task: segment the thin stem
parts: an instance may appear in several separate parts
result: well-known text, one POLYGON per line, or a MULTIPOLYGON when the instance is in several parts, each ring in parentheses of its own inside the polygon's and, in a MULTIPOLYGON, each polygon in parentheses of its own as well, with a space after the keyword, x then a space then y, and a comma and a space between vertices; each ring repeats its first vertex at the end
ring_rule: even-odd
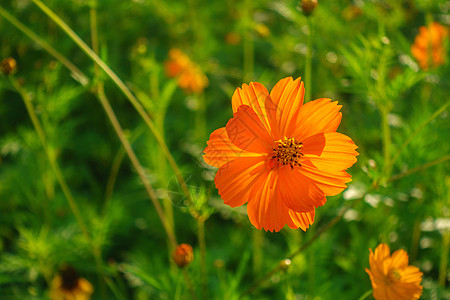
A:
POLYGON ((420 227, 421 220, 419 219, 417 220, 415 220, 412 232, 411 246, 410 257, 410 261, 415 261, 417 257, 419 247, 421 230, 420 227))
POLYGON ((126 85, 98 55, 57 15, 43 3, 39 0, 32 0, 35 4, 55 22, 78 46, 82 50, 87 54, 89 58, 95 62, 111 79, 127 98, 145 122, 154 136, 166 157, 175 174, 176 177, 186 197, 190 203, 193 203, 192 199, 185 181, 181 173, 163 138, 146 112, 138 100, 126 85))
POLYGON ((69 60, 44 40, 37 35, 31 30, 17 19, 6 11, 0 5, 0 15, 2 16, 18 29, 46 51, 53 56, 71 71, 74 79, 80 82, 83 86, 87 86, 89 83, 89 78, 80 70, 69 60))
POLYGON ((412 134, 407 138, 399 149, 396 153, 391 162, 391 166, 396 162, 402 152, 415 137, 424 127, 438 116, 450 105, 450 101, 448 101, 431 115, 430 117, 420 124, 412 134))
MULTIPOLYGON (((341 220, 344 214, 362 200, 370 191, 369 189, 363 196, 341 210, 338 215, 331 220, 328 224, 321 228, 316 232, 312 238, 311 238, 304 244, 298 249, 290 254, 286 258, 291 260, 306 249, 316 240, 324 233, 332 227, 339 221, 341 220)), ((246 295, 250 294, 256 290, 265 282, 284 267, 284 259, 276 266, 259 279, 253 284, 245 291, 241 294, 239 298, 243 298, 246 295)))
POLYGON ((371 289, 369 290, 360 297, 359 300, 363 300, 367 298, 367 297, 373 293, 373 290, 371 289))
POLYGON ((53 153, 50 149, 46 138, 45 133, 39 120, 35 112, 35 110, 28 94, 17 82, 17 81, 10 77, 10 80, 13 86, 21 96, 23 100, 30 118, 36 131, 38 135, 47 157, 50 163, 50 165, 63 192, 76 219, 85 237, 88 241, 92 242, 89 232, 74 198, 63 175, 58 163, 55 158, 53 153))
POLYGON ((252 21, 251 16, 252 8, 251 1, 246 1, 245 10, 244 22, 245 22, 245 33, 243 44, 243 81, 247 83, 253 80, 254 70, 254 44, 252 36, 250 30, 251 30, 250 25, 252 21))
POLYGON ((444 232, 443 235, 443 241, 441 251, 441 256, 439 268, 439 274, 438 279, 439 285, 440 285, 445 288, 447 272, 448 272, 447 266, 448 262, 450 243, 450 233, 448 232, 444 232))
POLYGON ((35 112, 32 102, 28 95, 17 82, 10 77, 12 84, 22 97, 28 113, 38 135, 53 171, 75 217, 86 239, 92 247, 92 249, 99 278, 100 285, 102 293, 102 299, 106 299, 106 294, 104 294, 103 269, 101 250, 94 242, 91 237, 78 207, 56 159, 54 155, 50 150, 43 128, 35 112))
POLYGON ((395 175, 389 178, 388 181, 394 181, 406 176, 407 176, 416 172, 421 171, 427 168, 446 161, 450 159, 450 154, 449 154, 435 160, 431 162, 426 163, 420 166, 413 168, 409 170, 395 175))
POLYGON ((140 178, 146 190, 149 197, 152 202, 159 217, 163 225, 169 239, 173 247, 177 246, 176 238, 172 228, 170 226, 165 218, 164 214, 159 202, 147 176, 146 175, 144 170, 131 146, 129 142, 126 138, 122 128, 104 92, 104 90, 101 85, 98 89, 98 98, 112 124, 114 129, 130 159, 140 178))
POLYGON ((381 116, 381 121, 383 140, 383 147, 384 169, 384 173, 387 177, 389 175, 391 167, 391 161, 390 163, 391 155, 391 134, 390 127, 388 121, 388 110, 384 108, 380 110, 381 116))
POLYGON ((189 291, 190 291, 192 299, 195 300, 197 299, 197 297, 193 288, 193 286, 190 280, 188 273, 186 269, 182 269, 181 271, 182 271, 185 281, 185 282, 187 286, 189 291))
POLYGON ((205 230, 204 225, 205 221, 202 217, 198 218, 197 217, 198 237, 200 252, 201 276, 202 280, 201 282, 202 288, 202 299, 208 299, 207 290, 207 272, 206 253, 205 232, 205 230))
POLYGON ((312 40, 313 30, 311 16, 308 16, 307 19, 308 28, 307 49, 305 65, 305 76, 304 80, 305 84, 305 102, 307 102, 311 100, 311 96, 312 68, 312 47, 313 47, 312 43, 313 39, 312 40))

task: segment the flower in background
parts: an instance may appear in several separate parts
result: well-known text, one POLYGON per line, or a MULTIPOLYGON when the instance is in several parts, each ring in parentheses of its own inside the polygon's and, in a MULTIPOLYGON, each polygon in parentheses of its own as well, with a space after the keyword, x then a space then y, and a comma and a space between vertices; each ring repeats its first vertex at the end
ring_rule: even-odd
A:
POLYGON ((372 283, 373 293, 374 298, 378 300, 400 300, 419 299, 422 293, 421 278, 423 274, 417 267, 408 265, 408 256, 405 250, 397 250, 390 255, 390 248, 385 244, 379 244, 373 253, 370 248, 369 264, 370 262, 370 269, 365 269, 369 275, 372 283))
POLYGON ((269 94, 266 88, 260 83, 245 84, 234 92, 232 99, 233 118, 223 127, 216 130, 212 133, 204 154, 205 163, 219 168, 215 178, 215 184, 225 204, 235 208, 247 203, 247 210, 250 221, 256 228, 279 232, 286 224, 291 228, 306 230, 314 221, 315 208, 325 204, 327 196, 337 195, 346 188, 346 183, 351 181, 351 176, 345 171, 357 161, 356 144, 347 136, 336 132, 343 116, 339 111, 341 106, 329 99, 319 99, 303 104, 304 86, 299 77, 296 81, 289 77, 279 81, 269 94))
POLYGON ((202 93, 205 87, 207 87, 209 83, 208 79, 199 66, 190 60, 180 49, 174 48, 169 51, 169 58, 165 64, 165 68, 167 76, 171 78, 177 78, 178 84, 182 89, 189 93, 202 93))
POLYGON ((443 64, 445 59, 444 39, 446 38, 448 34, 446 28, 439 23, 433 22, 428 27, 422 26, 419 29, 419 34, 416 36, 414 44, 411 47, 411 51, 412 55, 416 58, 419 63, 420 67, 425 70, 431 67, 436 67, 443 64))
POLYGON ((0 64, 0 70, 4 75, 8 75, 12 74, 16 71, 17 67, 17 64, 15 59, 11 57, 10 57, 3 59, 0 64))
POLYGON ((94 290, 92 285, 85 279, 80 277, 74 268, 66 265, 61 268, 60 273, 53 280, 51 284, 50 299, 55 300, 89 300, 94 290))
POLYGON ((188 244, 183 243, 177 246, 177 247, 172 254, 172 258, 177 266, 181 268, 184 267, 192 262, 194 257, 193 256, 193 251, 192 247, 188 244))

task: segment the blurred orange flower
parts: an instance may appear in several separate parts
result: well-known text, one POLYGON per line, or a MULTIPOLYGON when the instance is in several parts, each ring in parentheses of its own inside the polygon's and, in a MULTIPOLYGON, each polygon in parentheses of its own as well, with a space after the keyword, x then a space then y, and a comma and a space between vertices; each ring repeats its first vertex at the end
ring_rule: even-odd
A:
POLYGON ((203 92, 204 88, 208 86, 209 82, 208 79, 199 66, 190 60, 180 49, 174 48, 169 51, 169 58, 165 64, 165 68, 167 76, 173 78, 177 78, 179 86, 184 90, 189 93, 199 93, 203 92))
POLYGON ((55 300, 89 300, 94 290, 92 285, 85 279, 78 276, 78 274, 74 268, 69 266, 65 266, 60 269, 60 274, 56 276, 53 280, 51 284, 50 299, 55 300))
POLYGON ((405 250, 396 250, 391 257, 389 247, 385 244, 379 244, 373 253, 371 249, 369 259, 370 265, 370 269, 365 269, 369 275, 372 283, 373 293, 374 298, 378 300, 402 300, 419 299, 422 293, 421 278, 423 274, 417 267, 408 265, 408 256, 405 250))
POLYGON ((184 267, 192 262, 194 258, 193 254, 193 250, 191 246, 189 244, 181 243, 183 244, 178 245, 172 254, 172 258, 176 264, 180 268, 184 267))
POLYGON ((236 89, 232 98, 233 117, 226 126, 215 130, 211 135, 203 157, 206 163, 219 168, 215 178, 215 184, 225 204, 235 207, 248 203, 247 210, 250 221, 256 228, 271 231, 280 231, 286 224, 291 228, 306 230, 314 221, 315 208, 325 204, 327 196, 336 195, 346 188, 346 183, 351 181, 351 177, 345 170, 356 162, 356 145, 349 137, 336 132, 343 116, 339 111, 341 106, 329 99, 319 99, 303 104, 304 92, 303 81, 289 77, 279 81, 270 93, 261 83, 251 83, 236 89))
POLYGON ((419 64, 422 69, 426 70, 430 67, 436 67, 444 63, 445 56, 444 41, 448 34, 446 28, 439 23, 433 22, 428 27, 422 26, 419 29, 419 34, 416 36, 414 44, 411 47, 411 51, 412 55, 416 58, 419 64))

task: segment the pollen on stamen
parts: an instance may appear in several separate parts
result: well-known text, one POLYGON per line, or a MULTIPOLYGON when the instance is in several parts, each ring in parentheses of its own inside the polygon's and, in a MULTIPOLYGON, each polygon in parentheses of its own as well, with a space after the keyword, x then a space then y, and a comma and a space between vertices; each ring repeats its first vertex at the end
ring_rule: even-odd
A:
POLYGON ((293 138, 283 138, 285 139, 276 141, 277 146, 273 148, 274 153, 271 159, 275 159, 282 165, 290 165, 292 170, 296 165, 301 166, 300 161, 299 163, 301 157, 304 156, 302 152, 303 148, 302 142, 298 142, 293 138))

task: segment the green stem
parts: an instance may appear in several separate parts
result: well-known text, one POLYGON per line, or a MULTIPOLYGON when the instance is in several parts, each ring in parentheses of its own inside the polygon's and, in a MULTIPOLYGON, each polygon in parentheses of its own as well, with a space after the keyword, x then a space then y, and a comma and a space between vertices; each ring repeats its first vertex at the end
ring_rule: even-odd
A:
POLYGON ((202 217, 197 218, 198 233, 198 237, 200 252, 201 275, 202 281, 201 280, 202 289, 202 299, 208 299, 207 286, 207 272, 206 253, 205 232, 205 230, 204 225, 205 221, 202 217))
MULTIPOLYGON (((73 213, 82 231, 84 236, 89 243, 91 245, 100 282, 101 290, 104 290, 102 258, 101 249, 95 244, 90 235, 79 209, 55 157, 53 152, 49 148, 45 133, 39 120, 35 112, 35 110, 27 92, 14 80, 10 77, 12 84, 21 96, 34 127, 38 135, 52 169, 73 213)), ((102 291, 102 299, 106 299, 106 295, 102 291)))
POLYGON ((260 230, 252 230, 252 240, 253 252, 252 250, 253 256, 253 273, 256 277, 261 271, 261 269, 263 257, 262 251, 264 232, 260 230))
POLYGON ((245 27, 244 39, 243 44, 243 81, 247 83, 251 82, 253 80, 254 70, 254 43, 253 38, 251 32, 250 24, 252 23, 252 16, 251 18, 252 8, 251 1, 246 1, 244 17, 245 27))
POLYGON ((99 86, 98 91, 98 98, 106 113, 114 129, 130 159, 142 182, 146 190, 149 197, 152 202, 165 230, 170 242, 174 248, 177 246, 177 243, 174 231, 165 218, 163 211, 154 191, 147 176, 146 175, 144 170, 138 159, 129 142, 126 138, 122 128, 105 94, 102 86, 99 86))
POLYGON ((87 54, 89 58, 95 62, 111 79, 127 98, 147 125, 154 136, 166 157, 176 176, 185 196, 191 204, 193 202, 185 181, 181 173, 163 138, 156 128, 154 124, 138 100, 124 83, 112 70, 80 37, 58 16, 43 3, 39 0, 32 0, 35 4, 65 32, 79 48, 87 54))
POLYGON ((415 220, 413 228, 412 233, 411 250, 409 254, 410 254, 410 261, 415 261, 417 257, 419 247, 421 230, 420 227, 421 220, 415 220))
POLYGON ((396 153, 391 162, 391 166, 396 162, 402 152, 415 137, 424 127, 441 114, 444 110, 448 108, 450 104, 450 101, 447 101, 446 103, 437 110, 427 119, 418 126, 411 135, 407 138, 399 149, 396 153))
POLYGON ((359 300, 363 300, 367 298, 368 296, 372 294, 373 290, 371 289, 369 290, 360 297, 359 300))
POLYGON ((389 111, 385 108, 384 108, 380 110, 381 116, 382 129, 383 141, 383 147, 384 169, 384 174, 385 176, 389 176, 391 167, 391 134, 390 127, 388 121, 388 115, 389 111))
POLYGON ((450 243, 450 233, 448 232, 444 232, 443 235, 443 241, 441 251, 441 256, 439 268, 439 275, 438 280, 440 285, 445 288, 447 272, 448 272, 447 266, 448 262, 450 243))
POLYGON ((426 163, 421 166, 416 167, 409 170, 395 175, 390 177, 388 180, 389 181, 394 181, 406 176, 407 176, 416 172, 421 171, 427 168, 446 161, 450 159, 450 154, 439 158, 431 162, 426 163))
POLYGON ((13 16, 11 15, 5 10, 0 6, 0 15, 3 17, 37 44, 53 56, 71 71, 74 79, 80 82, 83 86, 87 86, 89 83, 89 78, 70 61, 64 56, 46 42, 13 16))
MULTIPOLYGON (((295 251, 285 257, 292 260, 299 254, 312 245, 313 242, 319 238, 322 234, 326 232, 332 227, 339 221, 341 220, 344 215, 348 210, 352 208, 364 198, 375 186, 373 186, 360 198, 356 200, 352 203, 342 209, 335 218, 332 219, 329 223, 318 230, 308 241, 295 251)), ((243 297, 252 293, 256 290, 265 282, 278 272, 283 269, 284 265, 284 260, 260 278, 255 282, 246 290, 240 295, 239 299, 243 298, 243 297)))
POLYGON ((305 102, 311 101, 311 96, 312 68, 312 52, 313 48, 312 41, 313 29, 312 24, 312 20, 311 16, 308 16, 307 18, 308 32, 309 30, 307 41, 307 49, 305 65, 305 77, 303 80, 305 83, 305 102))
POLYGON ((193 300, 196 300, 197 298, 196 294, 190 279, 188 274, 187 270, 183 268, 181 271, 182 271, 185 281, 186 284, 193 300))
POLYGON ((32 103, 28 93, 17 83, 18 82, 11 77, 10 76, 10 80, 13 86, 21 96, 23 100, 27 110, 28 114, 37 133, 43 147, 48 160, 58 182, 64 194, 75 217, 85 237, 88 241, 92 241, 89 232, 74 198, 63 175, 58 163, 55 158, 54 153, 50 149, 46 138, 45 133, 39 120, 36 114, 32 103))
POLYGON ((204 141, 206 132, 206 118, 205 111, 206 107, 204 94, 203 93, 195 95, 198 105, 198 109, 196 110, 195 119, 195 123, 197 139, 199 141, 204 141))

